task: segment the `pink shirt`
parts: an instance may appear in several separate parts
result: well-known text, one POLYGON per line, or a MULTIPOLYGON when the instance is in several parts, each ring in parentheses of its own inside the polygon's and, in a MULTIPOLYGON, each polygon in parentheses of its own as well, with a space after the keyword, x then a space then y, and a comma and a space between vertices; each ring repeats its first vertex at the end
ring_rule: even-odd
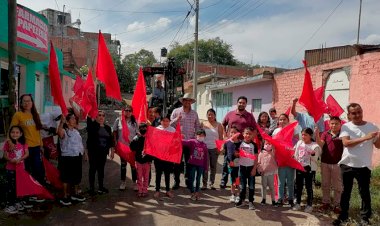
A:
POLYGON ((270 175, 275 174, 278 168, 277 164, 275 160, 273 151, 271 152, 269 152, 265 150, 264 150, 259 154, 258 159, 259 168, 263 175, 270 175))
MULTIPOLYGON (((12 150, 11 151, 8 142, 5 142, 3 148, 4 154, 5 152, 8 154, 8 158, 13 160, 14 159, 19 159, 23 157, 25 153, 25 149, 26 151, 28 147, 27 144, 23 145, 19 143, 16 144, 14 149, 12 150)), ((6 169, 9 170, 15 170, 17 165, 8 161, 6 165, 6 169)), ((21 163, 23 164, 23 160, 21 163)))

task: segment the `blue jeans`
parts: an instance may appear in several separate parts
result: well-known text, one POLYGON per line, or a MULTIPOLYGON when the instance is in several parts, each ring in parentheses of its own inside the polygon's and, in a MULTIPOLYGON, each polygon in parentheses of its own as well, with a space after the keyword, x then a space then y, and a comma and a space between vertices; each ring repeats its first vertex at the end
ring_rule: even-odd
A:
POLYGON ((25 159, 25 169, 31 174, 34 179, 38 181, 41 185, 45 185, 45 173, 44 168, 41 157, 41 149, 40 145, 35 147, 29 147, 28 149, 29 151, 29 155, 27 159, 25 159))
POLYGON ((229 172, 228 168, 227 155, 225 155, 224 158, 224 160, 222 168, 222 176, 220 186, 222 187, 226 186, 228 182, 228 178, 229 172))
POLYGON ((248 181, 249 192, 248 196, 249 202, 253 202, 254 201, 255 183, 255 176, 251 176, 251 171, 252 173, 253 166, 247 166, 249 167, 244 166, 240 166, 239 168, 240 182, 240 189, 241 187, 240 196, 240 202, 242 202, 244 201, 246 197, 246 193, 247 181, 248 181))
POLYGON ((288 200, 293 201, 294 199, 294 187, 295 169, 290 167, 285 166, 287 167, 280 167, 278 168, 279 186, 279 199, 283 201, 284 199, 285 184, 287 185, 288 191, 288 200))
POLYGON ((188 164, 189 173, 188 177, 188 187, 191 193, 198 192, 199 192, 200 188, 201 177, 203 174, 204 169, 202 167, 194 165, 188 164), (195 189, 194 186, 194 180, 196 183, 195 189))

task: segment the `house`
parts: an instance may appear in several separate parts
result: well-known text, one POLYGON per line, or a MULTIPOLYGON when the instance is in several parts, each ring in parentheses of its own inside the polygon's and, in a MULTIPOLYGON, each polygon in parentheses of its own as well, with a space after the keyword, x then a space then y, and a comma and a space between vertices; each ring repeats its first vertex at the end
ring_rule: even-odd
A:
MULTIPOLYGON (((16 84, 16 98, 25 93, 32 94, 38 112, 42 113, 51 109, 53 105, 53 102, 50 90, 50 82, 48 74, 49 54, 49 45, 48 26, 47 19, 38 13, 21 5, 17 5, 17 63, 16 67, 17 71, 16 84)), ((9 104, 8 103, 8 93, 9 87, 8 74, 8 35, 0 35, 0 64, 1 68, 0 75, 0 86, 0 134, 4 134, 6 130, 5 125, 8 123, 4 120, 7 118, 9 104)), ((0 16, 0 34, 8 34, 8 1, 0 1, 0 12, 4 12, 0 16)), ((63 70, 62 63, 62 53, 57 49, 58 63, 63 81, 68 77, 72 77, 71 74, 63 70)))

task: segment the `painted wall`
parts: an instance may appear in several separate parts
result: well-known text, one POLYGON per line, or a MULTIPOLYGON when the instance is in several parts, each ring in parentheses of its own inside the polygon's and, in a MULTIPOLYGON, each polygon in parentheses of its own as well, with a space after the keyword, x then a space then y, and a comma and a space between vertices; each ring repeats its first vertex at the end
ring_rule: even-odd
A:
POLYGON ((207 90, 206 90, 205 86, 210 83, 205 83, 203 84, 198 84, 197 88, 198 92, 198 95, 197 112, 200 119, 201 120, 207 120, 207 118, 206 114, 208 109, 212 108, 211 97, 211 91, 207 90))
MULTIPOLYGON (((230 110, 235 109, 236 109, 236 105, 238 97, 242 96, 246 96, 248 100, 247 106, 246 110, 250 112, 252 111, 252 99, 262 99, 262 103, 261 110, 264 111, 268 111, 272 106, 272 85, 273 81, 264 81, 257 83, 251 84, 238 86, 233 88, 223 89, 223 93, 232 92, 233 94, 233 99, 232 101, 233 105, 230 110)), ((255 118, 256 120, 260 112, 251 112, 254 114, 255 118)))

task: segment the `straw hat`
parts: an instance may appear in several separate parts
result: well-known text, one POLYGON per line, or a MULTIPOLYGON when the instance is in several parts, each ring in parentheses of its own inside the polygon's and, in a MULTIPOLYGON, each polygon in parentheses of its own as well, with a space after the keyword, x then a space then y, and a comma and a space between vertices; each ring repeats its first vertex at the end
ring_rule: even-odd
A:
POLYGON ((192 96, 191 94, 187 93, 185 93, 183 97, 179 98, 179 101, 182 103, 184 99, 191 100, 192 104, 196 102, 196 101, 192 96))

